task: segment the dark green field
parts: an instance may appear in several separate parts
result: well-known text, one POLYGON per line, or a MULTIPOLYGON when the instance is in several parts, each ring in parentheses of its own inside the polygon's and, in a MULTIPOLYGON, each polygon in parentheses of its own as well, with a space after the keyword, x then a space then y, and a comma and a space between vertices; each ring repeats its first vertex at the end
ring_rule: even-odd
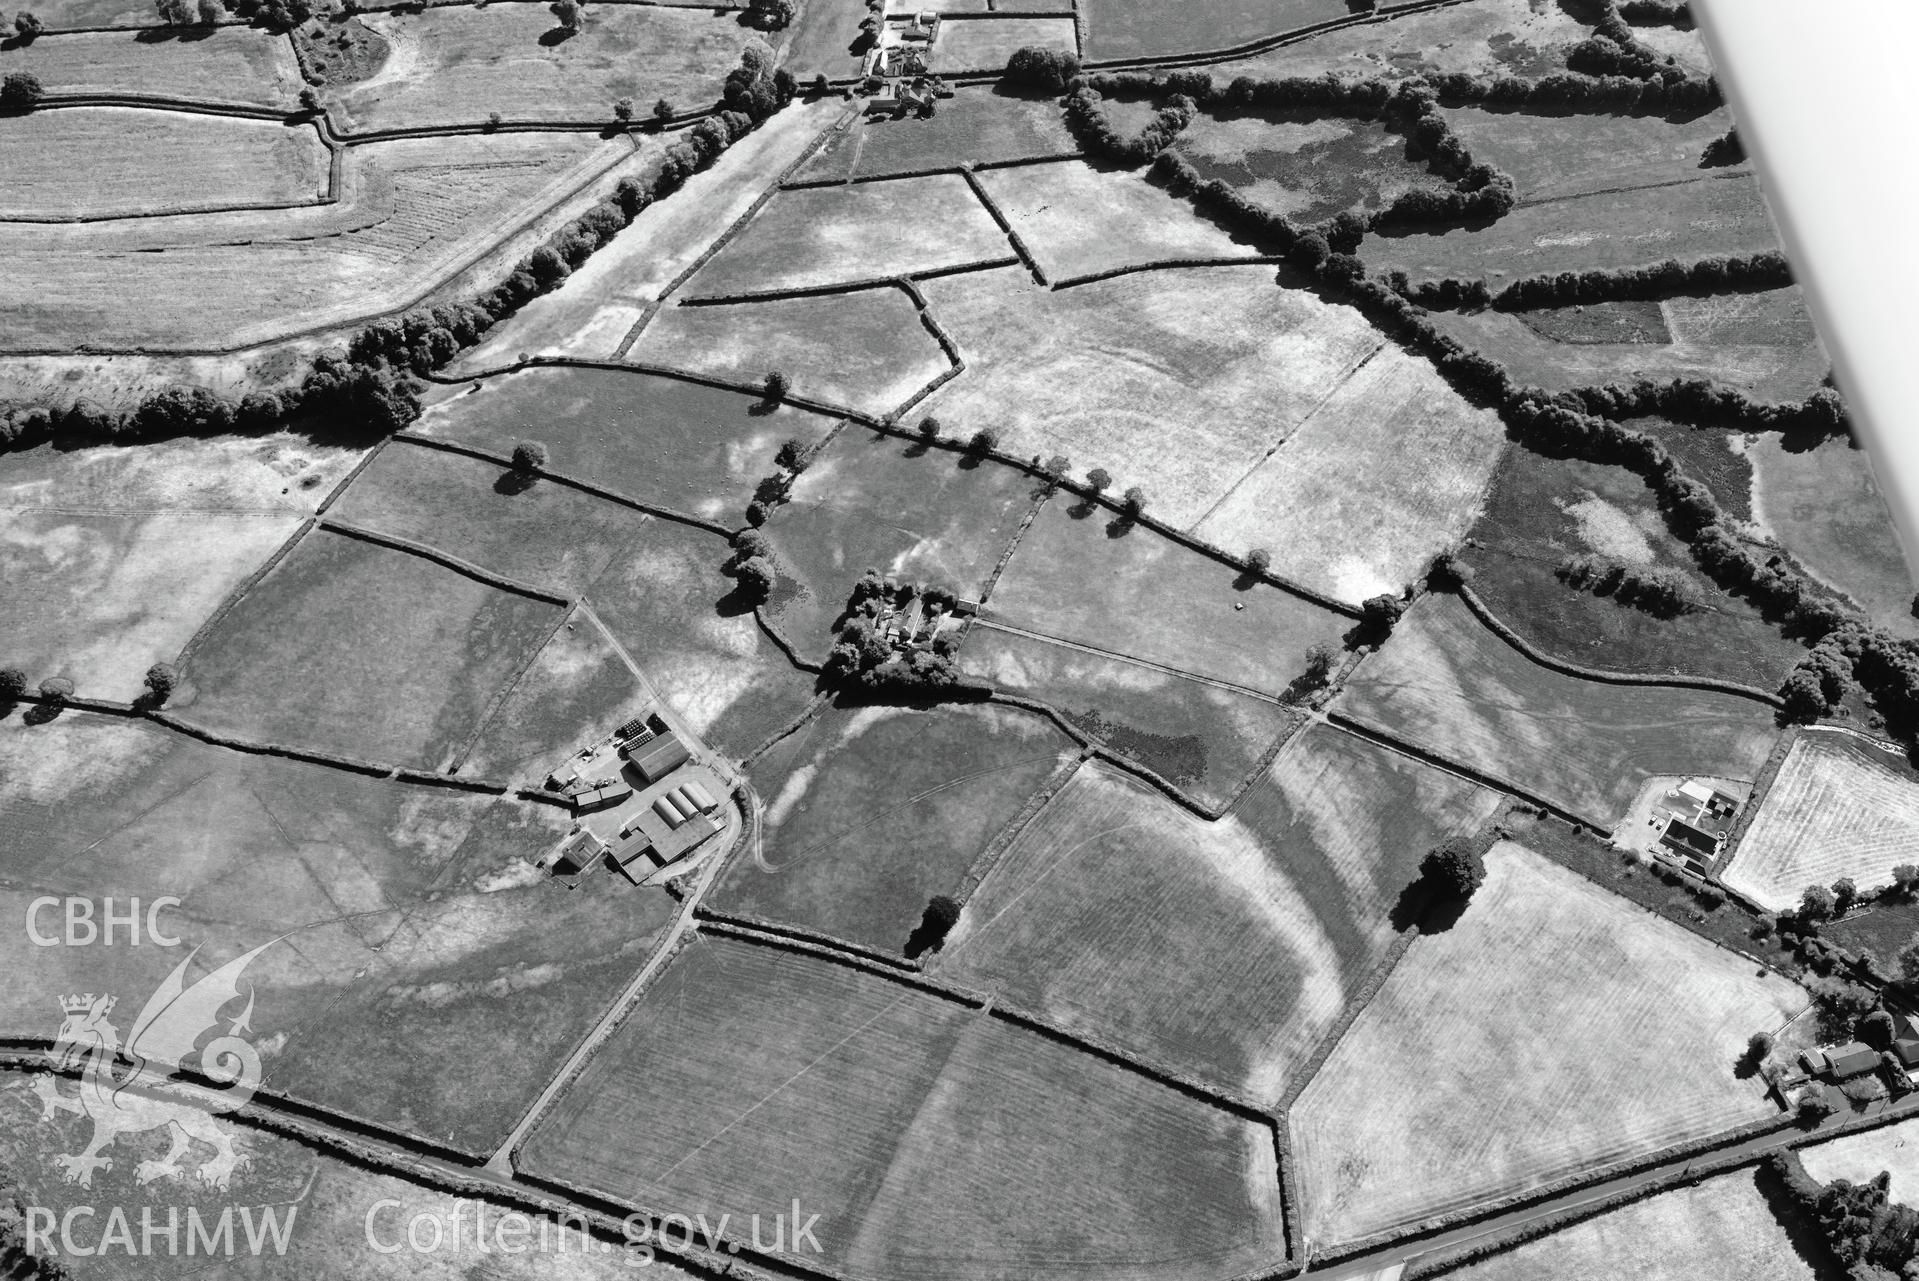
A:
POLYGON ((777 745, 750 770, 751 781, 766 804, 763 844, 738 856, 714 894, 715 907, 771 920, 786 921, 885 951, 901 951, 934 894, 956 894, 977 856, 1069 756, 1074 745, 1044 718, 1007 708, 977 706, 915 712, 890 707, 828 712, 777 745))
POLYGON ((493 588, 422 558, 326 531, 314 531, 211 630, 183 668, 183 678, 198 690, 190 704, 175 703, 182 717, 217 732, 392 764, 434 768, 476 727, 486 707, 560 621, 559 606, 493 588))
POLYGON ((191 947, 207 946, 197 974, 254 946, 284 937, 247 971, 257 984, 256 1033, 284 1043, 266 1057, 266 1087, 480 1153, 497 1144, 580 1035, 637 967, 673 908, 666 896, 600 877, 571 892, 530 866, 566 829, 562 811, 514 800, 427 788, 211 747, 154 726, 71 711, 49 725, 26 729, 13 717, 0 727, 0 790, 8 880, 0 895, 16 922, 38 894, 153 899, 168 894, 184 900, 160 919, 182 944, 35 949, 20 928, 7 932, 0 954, 16 981, 0 999, 0 1023, 8 1035, 47 1036, 59 1023, 58 995, 76 991, 112 992, 134 1010, 191 947))
POLYGON ((828 420, 784 405, 770 414, 751 396, 658 376, 599 369, 535 369, 485 380, 480 390, 432 406, 415 430, 503 454, 530 437, 546 443, 554 470, 581 477, 636 499, 699 515, 729 526, 739 525, 757 482, 774 471, 773 458, 781 441, 795 437, 817 442, 832 426, 828 420))
POLYGON ((924 582, 976 600, 1034 499, 1036 482, 1014 469, 849 425, 805 472, 793 488, 791 501, 776 508, 766 528, 778 548, 781 565, 792 576, 791 589, 779 592, 778 621, 802 652, 819 657, 831 643, 831 625, 842 611, 857 579, 870 567, 908 582, 924 582))
POLYGON ((980 626, 970 634, 961 653, 961 667, 969 676, 1010 693, 1042 701, 1056 708, 1083 732, 1182 788, 1209 806, 1222 807, 1265 753, 1301 720, 1303 713, 1281 704, 1132 663, 980 626))
POLYGON ((1328 119, 1303 112, 1280 112, 1217 119, 1200 114, 1181 135, 1176 145, 1204 178, 1219 179, 1241 189, 1256 202, 1299 222, 1318 222, 1344 210, 1372 212, 1411 189, 1447 190, 1451 185, 1428 170, 1426 165, 1407 156, 1407 140, 1378 121, 1328 119))
MULTIPOLYGON (((1499 619, 1540 650, 1564 660, 1606 670, 1711 676, 1773 689, 1805 652, 1745 601, 1722 592, 1694 563, 1687 547, 1669 532, 1644 481, 1624 468, 1549 458, 1515 448, 1499 464, 1485 515, 1471 532, 1467 558, 1479 570, 1473 588, 1499 619), (1579 555, 1601 555, 1620 562, 1675 570, 1685 575, 1700 610, 1667 619, 1566 584, 1554 574, 1559 565, 1579 555)), ((1687 471, 1709 483, 1731 509, 1743 460, 1725 447, 1723 435, 1671 427, 1658 433, 1676 448, 1687 471), (1698 459, 1711 459, 1713 468, 1697 468, 1698 459)))

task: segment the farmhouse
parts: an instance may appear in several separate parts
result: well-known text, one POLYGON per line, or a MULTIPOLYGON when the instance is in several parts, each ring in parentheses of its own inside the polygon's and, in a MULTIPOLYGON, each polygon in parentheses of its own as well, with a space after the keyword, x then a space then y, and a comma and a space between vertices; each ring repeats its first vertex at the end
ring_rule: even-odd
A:
POLYGON ((1742 802, 1713 785, 1712 779, 1684 779, 1655 800, 1649 822, 1660 830, 1652 850, 1704 874, 1720 856, 1742 802))
POLYGON ((1843 1081, 1877 1069, 1881 1063, 1881 1053, 1860 1042, 1851 1042, 1826 1050, 1815 1048, 1802 1052, 1800 1061, 1809 1075, 1822 1076, 1834 1081, 1843 1081))

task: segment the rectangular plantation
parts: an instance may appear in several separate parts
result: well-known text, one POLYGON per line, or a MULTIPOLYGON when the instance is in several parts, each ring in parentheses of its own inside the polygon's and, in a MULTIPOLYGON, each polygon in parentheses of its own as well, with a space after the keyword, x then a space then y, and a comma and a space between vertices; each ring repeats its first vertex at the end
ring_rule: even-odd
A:
POLYGON ((1599 683, 1561 674, 1533 662, 1485 627, 1455 595, 1428 595, 1400 621, 1383 650, 1360 667, 1334 709, 1369 727, 1537 795, 1605 830, 1624 814, 1645 778, 1655 775, 1711 776, 1747 780, 1755 778, 1777 735, 1770 707, 1752 700, 1701 690, 1599 683))
POLYGON ((1290 1113, 1306 1234, 1319 1243, 1352 1241, 1779 1114, 1760 1082, 1734 1073, 1750 1034, 1778 1031, 1807 1004, 1802 989, 1607 892, 1597 885, 1510 842, 1501 842, 1486 855, 1487 876, 1455 924, 1417 938, 1290 1113))

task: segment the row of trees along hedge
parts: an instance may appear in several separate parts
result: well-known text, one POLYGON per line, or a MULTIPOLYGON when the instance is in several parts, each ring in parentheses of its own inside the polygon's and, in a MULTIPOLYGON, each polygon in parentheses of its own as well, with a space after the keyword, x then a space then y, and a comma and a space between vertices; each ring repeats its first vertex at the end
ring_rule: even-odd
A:
POLYGON ((1617 15, 1629 24, 1643 26, 1667 25, 1689 29, 1694 25, 1690 4, 1685 0, 1624 0, 1617 5, 1617 15))
POLYGON ((1663 56, 1640 41, 1614 0, 1606 0, 1595 26, 1595 35, 1572 46, 1566 59, 1569 70, 1594 75, 1621 75, 1644 79, 1684 79, 1688 73, 1670 56, 1663 56))
POLYGON ((1134 167, 1147 163, 1173 142, 1191 121, 1196 109, 1194 100, 1178 93, 1158 109, 1153 119, 1133 138, 1122 137, 1112 125, 1102 106, 1100 94, 1088 86, 1082 86, 1067 98, 1066 119, 1068 126, 1083 149, 1090 154, 1134 167))
POLYGON ((652 202, 668 196, 756 124, 792 99, 792 77, 768 72, 763 51, 750 45, 728 80, 727 98, 744 106, 701 121, 665 149, 651 176, 622 178, 610 197, 598 203, 520 261, 507 279, 468 302, 423 309, 372 324, 354 335, 344 356, 329 354, 318 357, 301 385, 281 392, 251 392, 236 401, 202 387, 172 387, 153 393, 131 412, 115 413, 84 397, 66 405, 17 407, 0 413, 0 451, 29 448, 51 440, 74 445, 269 431, 307 421, 348 422, 380 435, 400 430, 418 416, 420 403, 405 372, 423 373, 438 368, 532 298, 552 290, 652 202))
POLYGON ((1890 1174, 1884 1171, 1862 1184, 1839 1178, 1824 1186, 1810 1176, 1797 1152, 1787 1150, 1768 1155, 1767 1166, 1792 1201, 1806 1214, 1853 1281, 1892 1281, 1919 1276, 1919 1211, 1890 1199, 1890 1174))
POLYGON ((1515 280, 1491 299, 1493 306, 1503 310, 1518 310, 1610 301, 1663 298, 1682 293, 1708 293, 1731 290, 1752 291, 1782 288, 1792 283, 1791 271, 1784 254, 1775 250, 1744 256, 1709 256, 1689 263, 1671 259, 1645 266, 1536 275, 1515 280))

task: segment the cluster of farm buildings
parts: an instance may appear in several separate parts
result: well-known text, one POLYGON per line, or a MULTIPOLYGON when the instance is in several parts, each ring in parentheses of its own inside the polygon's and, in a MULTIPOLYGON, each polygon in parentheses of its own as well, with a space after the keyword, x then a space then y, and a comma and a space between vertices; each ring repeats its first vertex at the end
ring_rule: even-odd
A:
POLYGON ((1657 830, 1653 853, 1702 877, 1708 875, 1723 853, 1743 801, 1705 779, 1693 778, 1680 781, 1653 802, 1649 823, 1657 830))
POLYGON ((597 860, 608 860, 635 882, 684 864, 697 849, 721 830, 720 802, 708 780, 718 784, 709 771, 696 764, 685 740, 656 715, 623 724, 612 736, 583 750, 549 775, 548 786, 569 797, 582 821, 546 862, 551 869, 564 874, 585 870, 597 860))

